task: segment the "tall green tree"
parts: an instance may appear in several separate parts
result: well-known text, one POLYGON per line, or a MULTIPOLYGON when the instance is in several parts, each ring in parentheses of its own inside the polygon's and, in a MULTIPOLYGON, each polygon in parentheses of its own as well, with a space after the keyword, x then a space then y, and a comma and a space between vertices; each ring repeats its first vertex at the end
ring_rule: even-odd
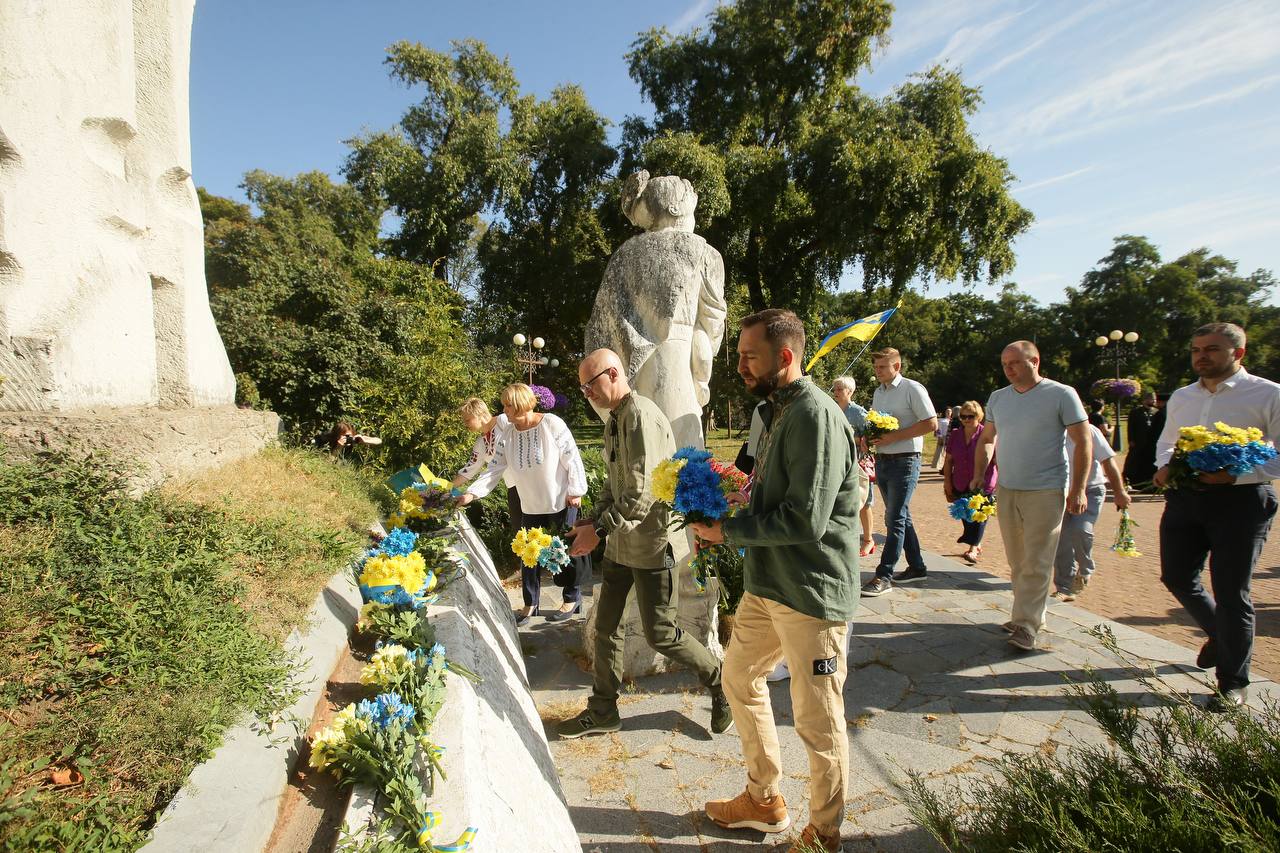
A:
POLYGON ((397 127, 350 139, 351 152, 343 168, 346 179, 366 197, 386 206, 398 219, 398 227, 387 239, 387 248, 395 256, 427 265, 438 278, 445 279, 449 262, 461 254, 473 234, 476 216, 490 209, 503 193, 514 188, 523 173, 504 126, 519 107, 518 84, 509 63, 492 55, 482 43, 471 39, 455 42, 451 54, 431 50, 420 44, 403 41, 391 45, 386 61, 394 78, 423 94, 421 100, 407 109, 397 127))
POLYGON ((966 124, 980 102, 977 90, 964 85, 957 73, 935 67, 878 100, 849 82, 869 64, 873 46, 887 35, 892 6, 885 0, 742 0, 718 7, 707 30, 674 37, 663 28, 642 34, 627 57, 631 74, 656 110, 652 124, 633 118, 625 126, 623 172, 642 166, 658 173, 681 173, 715 196, 723 189, 726 198, 709 219, 708 239, 724 253, 730 283, 746 288, 750 307, 785 306, 812 317, 822 290, 832 288, 853 263, 860 265, 867 290, 885 282, 894 301, 914 278, 998 279, 1013 267, 1012 239, 1027 229, 1032 216, 1007 193, 1012 176, 1005 161, 977 145, 966 124))

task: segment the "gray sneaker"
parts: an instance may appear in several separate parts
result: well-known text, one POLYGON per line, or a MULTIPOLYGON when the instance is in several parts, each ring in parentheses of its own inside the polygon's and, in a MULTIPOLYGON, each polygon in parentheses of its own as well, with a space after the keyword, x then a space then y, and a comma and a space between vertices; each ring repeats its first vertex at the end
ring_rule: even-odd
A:
POLYGON ((1036 639, 1034 634, 1023 626, 1015 626, 1013 631, 1008 639, 1009 644, 1019 649, 1026 651, 1031 651, 1035 649, 1036 639))
POLYGON ((575 717, 560 723, 556 728, 557 733, 561 739, 575 739, 586 735, 604 733, 615 732, 621 729, 620 717, 615 713, 612 717, 604 717, 594 714, 589 709, 575 717))
POLYGON ((882 595, 892 590, 892 581, 886 578, 880 577, 875 577, 861 587, 861 594, 865 596, 874 597, 882 595))
POLYGON ((908 568, 907 570, 893 575, 892 580, 893 584, 899 584, 924 581, 927 577, 927 568, 908 568))

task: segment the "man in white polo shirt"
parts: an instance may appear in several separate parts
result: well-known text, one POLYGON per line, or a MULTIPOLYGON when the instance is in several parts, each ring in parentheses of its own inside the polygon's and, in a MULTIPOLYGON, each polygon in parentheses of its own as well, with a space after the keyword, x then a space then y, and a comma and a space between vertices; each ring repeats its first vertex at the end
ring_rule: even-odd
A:
MULTIPOLYGON (((1160 526, 1161 580, 1209 637, 1196 660, 1201 668, 1215 667, 1219 692, 1208 699, 1207 708, 1217 712, 1245 703, 1254 633, 1254 611, 1250 594, 1252 573, 1277 510, 1277 496, 1271 481, 1280 476, 1280 458, 1275 459, 1238 478, 1226 472, 1200 473, 1198 487, 1169 490, 1160 526), (1206 592, 1200 578, 1209 556, 1213 596, 1206 592)), ((1190 354, 1197 382, 1177 390, 1168 402, 1166 423, 1157 442, 1155 485, 1163 488, 1168 482, 1170 461, 1182 427, 1222 422, 1234 427, 1261 429, 1267 441, 1280 444, 1280 384, 1247 373, 1242 364, 1246 349, 1245 330, 1234 324, 1214 323, 1200 327, 1192 335, 1190 354)))
POLYGON ((863 596, 878 596, 891 591, 893 584, 923 581, 928 575, 910 513, 909 504, 919 477, 924 436, 937 428, 936 412, 924 386, 901 375, 901 358, 898 349, 888 348, 872 354, 874 372, 879 382, 873 394, 873 410, 896 417, 900 428, 868 443, 874 445, 876 481, 884 503, 886 533, 881 558, 874 577, 861 587, 863 596), (900 554, 905 550, 908 568, 895 576, 893 572, 900 554))
POLYGON ((1010 343, 1001 354, 1002 367, 1011 384, 992 393, 986 406, 986 426, 979 439, 971 488, 978 491, 985 481, 986 468, 997 451, 999 457, 998 522, 1012 576, 1013 600, 1011 620, 1004 624, 1011 645, 1026 651, 1034 650, 1038 633, 1043 628, 1053 574, 1054 558, 1065 512, 1077 516, 1087 509, 1086 484, 1092 461, 1092 444, 1086 412, 1074 389, 1039 376, 1040 357, 1037 346, 1027 340, 1010 343), (1064 448, 1064 435, 1070 435, 1074 446, 1068 476, 1068 462, 1064 448))

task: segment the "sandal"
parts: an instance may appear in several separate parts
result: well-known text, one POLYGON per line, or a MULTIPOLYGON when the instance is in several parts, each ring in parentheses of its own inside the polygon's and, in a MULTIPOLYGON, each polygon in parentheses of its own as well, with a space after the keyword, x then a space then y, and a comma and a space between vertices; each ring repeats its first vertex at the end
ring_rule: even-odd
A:
POLYGON ((863 541, 860 548, 859 556, 863 557, 870 556, 875 554, 876 546, 874 540, 863 541))

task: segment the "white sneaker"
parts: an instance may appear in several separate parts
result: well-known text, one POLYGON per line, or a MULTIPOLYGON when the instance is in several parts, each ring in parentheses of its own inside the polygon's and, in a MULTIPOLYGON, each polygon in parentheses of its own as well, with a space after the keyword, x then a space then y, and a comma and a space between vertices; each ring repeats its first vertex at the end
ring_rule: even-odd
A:
POLYGON ((782 661, 777 666, 770 674, 766 676, 766 681, 771 683, 778 682, 790 679, 791 675, 786 661, 782 661))

